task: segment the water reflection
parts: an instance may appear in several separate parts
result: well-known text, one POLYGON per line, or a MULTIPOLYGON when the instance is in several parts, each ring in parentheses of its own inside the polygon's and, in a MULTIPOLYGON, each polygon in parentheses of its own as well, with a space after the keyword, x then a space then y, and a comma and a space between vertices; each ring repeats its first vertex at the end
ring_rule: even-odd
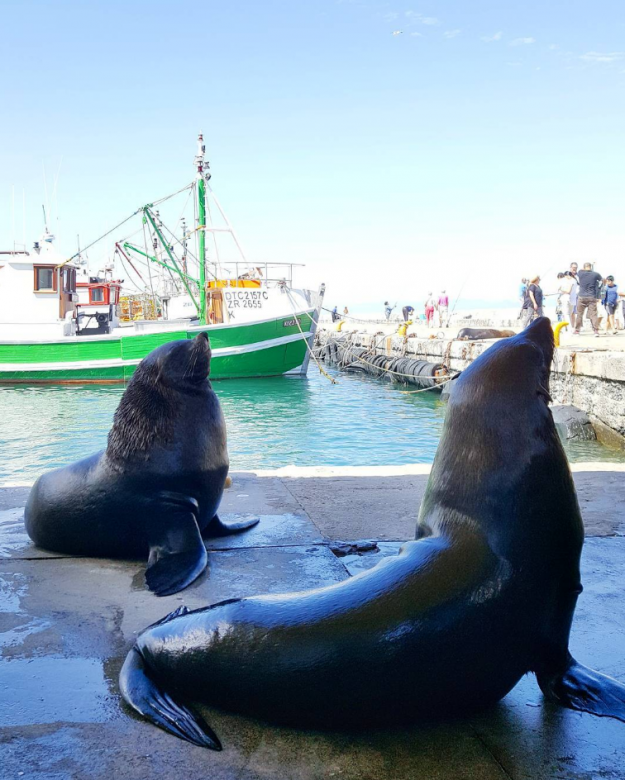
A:
MULTIPOLYGON (((233 469, 275 468, 286 465, 395 465, 418 462, 432 462, 440 435, 446 407, 434 393, 408 394, 403 387, 359 375, 340 375, 338 385, 332 385, 312 367, 307 380, 285 377, 221 381, 213 384, 222 402, 228 426, 230 455, 233 469)), ((67 387, 0 387, 0 483, 31 481, 43 471, 69 463, 106 446, 106 437, 124 387, 87 385, 67 387)), ((623 454, 594 442, 564 443, 571 460, 623 460, 623 454)))
POLYGON ((10 727, 61 722, 103 722, 111 718, 114 713, 100 660, 88 658, 44 658, 0 660, 0 688, 3 693, 3 705, 0 709, 0 727, 10 727))

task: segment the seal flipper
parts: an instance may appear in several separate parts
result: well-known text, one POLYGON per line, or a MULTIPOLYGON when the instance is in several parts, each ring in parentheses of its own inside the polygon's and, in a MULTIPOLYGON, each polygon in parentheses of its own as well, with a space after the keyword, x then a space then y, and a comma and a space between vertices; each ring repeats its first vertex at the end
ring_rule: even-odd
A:
POLYGON ((147 628, 152 628, 156 626, 163 625, 173 620, 178 617, 183 616, 187 614, 191 611, 187 606, 182 605, 177 608, 163 617, 159 620, 149 625, 147 628))
POLYGON ((587 712, 604 717, 611 717, 625 722, 625 685, 609 677, 580 664, 573 658, 568 649, 570 631, 577 599, 583 589, 579 577, 579 572, 576 572, 569 588, 564 590, 556 603, 555 611, 548 623, 547 633, 542 644, 539 663, 535 667, 538 684, 547 700, 564 707, 587 712))
POLYGON ((612 678, 579 664, 574 658, 570 657, 569 665, 561 674, 537 674, 538 683, 546 698, 550 701, 561 706, 594 714, 598 716, 614 718, 625 722, 625 686, 612 678))
POLYGON ((260 518, 254 517, 230 523, 224 523, 216 514, 206 527, 202 533, 202 538, 205 539, 217 538, 239 533, 247 530, 253 527, 259 523, 260 518))
POLYGON ((158 596, 170 595, 183 589, 193 582, 205 569, 208 561, 207 555, 196 520, 199 505, 193 498, 176 493, 160 492, 151 508, 146 528, 150 551, 146 573, 146 584, 158 596))
POLYGON ((133 647, 126 658, 120 673, 120 690, 125 701, 134 709, 157 726, 174 735, 198 746, 220 751, 222 747, 218 737, 206 723, 185 706, 176 702, 165 692, 158 687, 151 678, 145 661, 137 647, 133 647))

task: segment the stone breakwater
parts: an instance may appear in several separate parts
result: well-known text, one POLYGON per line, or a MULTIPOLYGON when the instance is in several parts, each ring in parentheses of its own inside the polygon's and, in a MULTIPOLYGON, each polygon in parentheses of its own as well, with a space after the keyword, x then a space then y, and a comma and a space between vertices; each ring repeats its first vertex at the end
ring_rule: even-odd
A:
MULTIPOLYGON (((588 412, 597 431, 598 438, 605 443, 625 448, 625 352, 567 347, 558 347, 555 352, 551 376, 550 390, 554 404, 573 405, 588 412)), ((411 336, 388 335, 355 331, 346 333, 321 328, 316 335, 317 354, 323 359, 330 355, 330 362, 338 363, 331 355, 339 356, 345 349, 365 349, 364 356, 386 356, 390 358, 410 358, 440 365, 451 375, 468 367, 473 360, 497 341, 462 341, 446 338, 423 339, 411 336)))

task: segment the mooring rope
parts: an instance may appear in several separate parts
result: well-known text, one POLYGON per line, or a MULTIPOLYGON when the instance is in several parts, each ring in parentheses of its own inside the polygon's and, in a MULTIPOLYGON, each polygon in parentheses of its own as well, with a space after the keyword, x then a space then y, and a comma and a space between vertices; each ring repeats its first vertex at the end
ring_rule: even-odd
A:
MULTIPOLYGON (((295 322, 307 348, 308 352, 313 359, 321 374, 325 376, 332 384, 338 384, 338 382, 326 372, 320 364, 315 354, 301 328, 292 296, 288 287, 284 287, 285 290, 289 299, 294 315, 295 322)), ((310 314, 310 318, 314 323, 314 318, 310 314)))

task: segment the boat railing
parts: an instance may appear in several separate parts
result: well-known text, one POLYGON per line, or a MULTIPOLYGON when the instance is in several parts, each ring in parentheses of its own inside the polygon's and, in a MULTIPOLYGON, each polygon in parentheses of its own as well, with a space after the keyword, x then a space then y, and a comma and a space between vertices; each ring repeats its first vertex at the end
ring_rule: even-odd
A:
POLYGON ((293 283, 293 268, 304 267, 304 264, 294 263, 267 262, 263 263, 251 263, 247 261, 226 261, 217 263, 211 263, 211 275, 216 279, 228 279, 257 281, 263 283, 279 283, 286 282, 290 288, 293 283))

